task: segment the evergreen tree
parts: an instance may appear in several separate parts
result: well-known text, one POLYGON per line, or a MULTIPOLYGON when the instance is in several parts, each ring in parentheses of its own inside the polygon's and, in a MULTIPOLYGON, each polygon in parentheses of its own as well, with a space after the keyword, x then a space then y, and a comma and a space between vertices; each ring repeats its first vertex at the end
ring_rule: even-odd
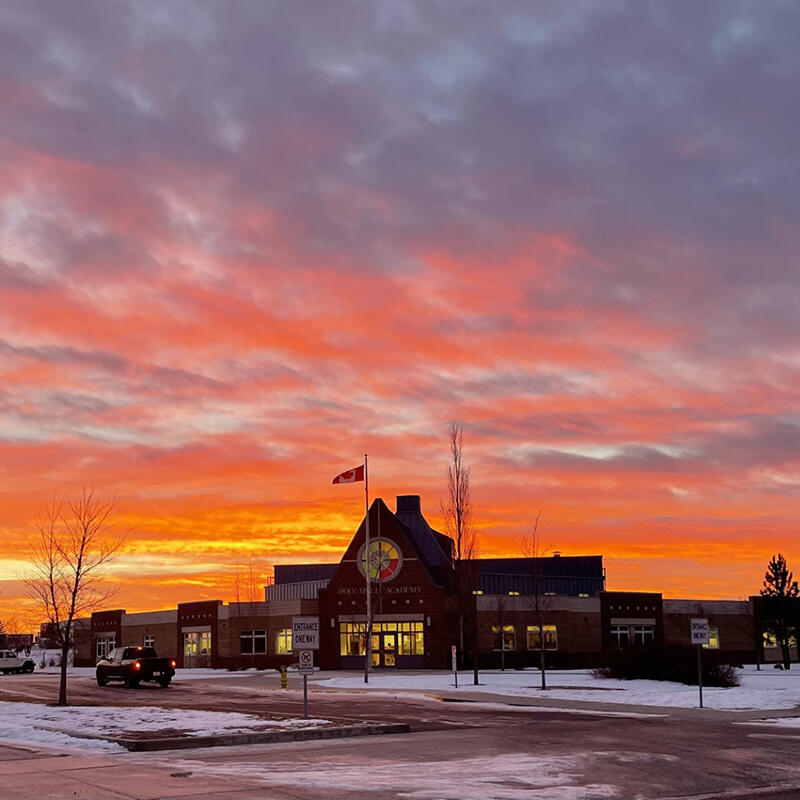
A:
POLYGON ((795 638, 798 627, 798 599, 800 592, 797 581, 793 580, 793 573, 789 571, 787 562, 783 554, 779 553, 769 561, 760 595, 765 598, 762 604, 763 627, 765 631, 773 636, 781 650, 784 669, 790 669, 790 645, 795 638))

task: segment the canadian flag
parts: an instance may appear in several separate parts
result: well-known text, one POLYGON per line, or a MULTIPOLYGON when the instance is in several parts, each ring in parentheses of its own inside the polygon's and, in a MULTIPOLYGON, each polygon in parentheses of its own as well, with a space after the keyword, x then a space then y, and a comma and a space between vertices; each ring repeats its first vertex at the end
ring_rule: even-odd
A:
POLYGON ((332 484, 350 483, 364 480, 364 464, 346 471, 333 478, 332 484))

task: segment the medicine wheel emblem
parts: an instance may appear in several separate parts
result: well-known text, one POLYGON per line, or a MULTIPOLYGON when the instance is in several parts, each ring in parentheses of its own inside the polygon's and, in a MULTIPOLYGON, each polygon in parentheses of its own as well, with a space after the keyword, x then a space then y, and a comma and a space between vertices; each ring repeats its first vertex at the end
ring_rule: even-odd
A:
MULTIPOLYGON (((380 583, 389 581, 396 577, 402 566, 402 555, 399 548, 392 540, 384 538, 379 538, 369 541, 369 578, 380 583)), ((358 567, 362 574, 366 574, 367 565, 366 545, 362 545, 357 558, 358 567)))

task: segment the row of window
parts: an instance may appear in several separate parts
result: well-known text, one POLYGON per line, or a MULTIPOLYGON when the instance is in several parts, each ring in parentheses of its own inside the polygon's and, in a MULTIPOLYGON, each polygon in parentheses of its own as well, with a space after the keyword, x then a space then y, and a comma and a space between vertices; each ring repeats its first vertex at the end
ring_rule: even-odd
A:
MULTIPOLYGON (((618 649, 625 649, 631 646, 648 646, 653 644, 655 640, 655 625, 641 625, 615 624, 610 627, 610 638, 618 649)), ((702 647, 706 649, 720 649, 720 635, 718 626, 709 626, 709 642, 702 647)))
MULTIPOLYGON (((116 647, 116 637, 114 633, 111 635, 101 636, 96 639, 96 656, 98 659, 104 657, 116 647)), ((155 636, 147 634, 143 638, 143 647, 155 647, 155 636)))
MULTIPOLYGON (((610 627, 610 637, 619 649, 625 649, 631 646, 651 646, 655 640, 655 625, 635 625, 615 624, 610 627)), ((544 625, 540 626, 528 625, 526 629, 527 650, 558 650, 556 625, 544 625)), ((514 625, 492 626, 493 642, 493 650, 516 651, 516 629, 514 625)), ((703 647, 709 649, 720 649, 719 627, 709 626, 709 643, 703 647)))
MULTIPOLYGON (((391 622, 373 623, 372 630, 371 649, 374 654, 381 653, 404 656, 424 655, 424 626, 422 621, 414 622, 391 622)), ((340 627, 340 656, 364 656, 366 652, 366 623, 342 623, 340 627)))
MULTIPOLYGON (((372 651, 394 651, 399 655, 424 655, 424 635, 422 622, 385 622, 373 624, 372 651)), ((649 646, 655 641, 655 626, 615 624, 610 627, 610 638, 619 650, 632 646, 649 646)), ((364 656, 366 652, 366 627, 364 623, 342 623, 340 627, 340 656, 364 656)), ((527 650, 542 650, 553 650, 558 650, 557 625, 548 624, 540 626, 530 625, 526 627, 527 650)), ((240 631, 240 654, 267 654, 267 630, 262 629, 240 631)), ((184 656, 211 654, 211 632, 184 632, 184 656)), ((513 651, 517 649, 515 625, 492 626, 493 650, 513 651)), ((292 653, 292 628, 283 628, 276 631, 275 654, 288 654, 292 653)), ((96 641, 96 656, 101 659, 117 646, 114 634, 98 637, 96 641)), ((716 649, 720 647, 719 627, 710 626, 707 649, 716 649)), ((155 636, 144 634, 143 647, 155 647, 155 636)), ((777 646, 773 636, 764 633, 765 646, 777 646)))
POLYGON ((638 625, 616 624, 611 626, 610 633, 610 637, 618 649, 625 649, 632 645, 636 646, 645 646, 652 645, 655 640, 655 625, 638 625))
MULTIPOLYGON (((246 630, 240 632, 240 654, 267 654, 267 632, 264 628, 259 630, 246 630)), ((276 631, 275 654, 290 654, 292 651, 292 628, 283 628, 276 631)))
MULTIPOLYGON (((212 647, 212 636, 210 631, 203 632, 184 632, 183 637, 183 651, 185 656, 207 655, 211 653, 212 647)), ((267 650, 267 630, 251 630, 240 632, 240 654, 265 654, 267 650)), ((292 652, 292 628, 285 628, 276 632, 276 654, 288 654, 292 652)), ((99 636, 96 640, 96 658, 103 658, 116 647, 116 635, 99 636)), ((146 633, 143 638, 143 647, 155 647, 155 636, 146 633)))
MULTIPOLYGON (((540 626, 528 625, 526 629, 527 650, 541 650, 543 641, 545 650, 557 650, 557 626, 549 624, 540 626)), ((493 650, 504 651, 516 650, 516 629, 514 625, 505 625, 501 626, 493 626, 492 630, 493 638, 493 650)))

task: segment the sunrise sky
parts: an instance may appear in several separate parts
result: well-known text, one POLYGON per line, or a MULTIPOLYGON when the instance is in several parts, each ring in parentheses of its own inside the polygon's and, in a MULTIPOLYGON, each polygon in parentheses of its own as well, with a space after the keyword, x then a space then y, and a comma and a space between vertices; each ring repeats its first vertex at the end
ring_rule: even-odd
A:
POLYGON ((20 582, 33 520, 49 500, 90 488, 115 501, 117 526, 132 533, 112 572, 121 589, 114 604, 133 612, 204 598, 232 599, 235 567, 252 565, 261 585, 274 562, 337 561, 363 514, 363 484, 331 486, 331 477, 369 457, 372 496, 418 493, 430 522, 441 528, 449 422, 462 423, 482 555, 519 555, 522 534, 541 508, 541 539, 565 554, 604 554, 610 589, 656 590, 673 597, 743 597, 758 591, 769 555, 781 550, 800 573, 800 285, 798 281, 800 6, 776 2, 288 2, 8 2, 0 4, 0 620, 20 607, 20 582))

